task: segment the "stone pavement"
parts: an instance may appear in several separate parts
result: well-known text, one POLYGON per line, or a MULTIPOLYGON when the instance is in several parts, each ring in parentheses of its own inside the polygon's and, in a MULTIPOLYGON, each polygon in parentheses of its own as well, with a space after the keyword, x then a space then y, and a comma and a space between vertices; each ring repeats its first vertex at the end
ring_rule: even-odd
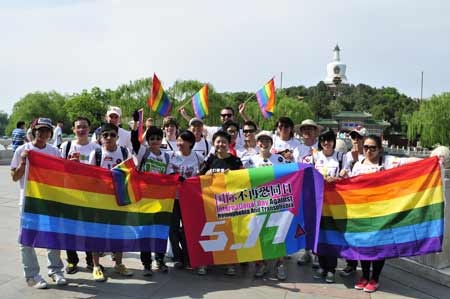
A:
MULTIPOLYGON (((450 298, 450 289, 431 281, 425 280, 388 265, 384 268, 380 282, 381 286, 380 291, 370 294, 352 289, 356 277, 342 278, 337 275, 336 284, 327 284, 313 279, 310 266, 297 267, 295 256, 287 262, 289 278, 284 282, 276 281, 272 272, 263 279, 253 279, 254 269, 252 265, 238 267, 238 275, 234 277, 225 277, 223 268, 219 267, 210 270, 207 276, 201 277, 190 271, 171 268, 168 274, 156 273, 150 278, 143 278, 138 253, 127 253, 123 263, 136 271, 132 278, 122 278, 112 273, 112 262, 108 256, 101 259, 103 265, 107 267, 106 274, 110 277, 106 283, 97 283, 92 281, 91 274, 83 269, 75 275, 67 275, 69 286, 59 287, 51 283, 49 290, 37 290, 27 287, 23 277, 17 241, 19 218, 18 195, 18 183, 11 182, 8 166, 0 166, 0 285, 1 289, 0 298, 146 298, 269 298, 273 299, 278 298, 450 298)), ((46 274, 46 259, 44 250, 38 250, 42 276, 46 274)), ((80 253, 80 266, 84 267, 84 253, 80 253)), ((340 268, 344 264, 340 260, 340 268)))

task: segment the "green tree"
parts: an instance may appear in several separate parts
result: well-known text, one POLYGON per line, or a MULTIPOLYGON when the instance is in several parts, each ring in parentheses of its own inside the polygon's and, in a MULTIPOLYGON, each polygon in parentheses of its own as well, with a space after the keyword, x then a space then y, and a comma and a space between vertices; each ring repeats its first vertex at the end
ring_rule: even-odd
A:
POLYGON ((6 112, 2 111, 0 111, 0 136, 6 135, 5 134, 6 128, 8 124, 8 114, 6 112))
POLYGON ((91 129, 97 128, 101 123, 106 112, 106 102, 98 100, 98 96, 94 93, 90 93, 85 90, 81 94, 75 95, 70 98, 65 102, 64 109, 67 111, 68 121, 73 121, 76 117, 80 116, 87 117, 91 122, 91 129))
POLYGON ((422 145, 426 147, 430 147, 436 144, 446 145, 450 145, 450 114, 449 110, 450 104, 450 94, 449 92, 433 96, 430 100, 421 102, 420 109, 412 114, 408 121, 408 137, 411 141, 418 137, 419 137, 422 145))
POLYGON ((54 91, 49 92, 38 92, 30 93, 15 103, 6 131, 6 135, 10 135, 15 126, 17 121, 22 120, 28 123, 32 120, 39 117, 48 117, 56 124, 56 120, 64 120, 65 125, 64 129, 65 133, 70 131, 70 123, 66 116, 66 112, 64 106, 66 98, 62 95, 54 91))

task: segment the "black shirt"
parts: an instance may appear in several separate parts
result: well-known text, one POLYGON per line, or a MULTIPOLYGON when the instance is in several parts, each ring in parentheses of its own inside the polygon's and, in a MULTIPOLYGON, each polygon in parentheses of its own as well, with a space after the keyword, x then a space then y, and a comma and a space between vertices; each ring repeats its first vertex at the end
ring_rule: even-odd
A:
POLYGON ((235 170, 243 168, 243 165, 240 159, 240 158, 230 155, 227 158, 223 159, 218 158, 216 155, 211 155, 206 161, 203 168, 200 170, 200 174, 203 175, 209 170, 210 170, 214 173, 224 172, 226 170, 235 170))

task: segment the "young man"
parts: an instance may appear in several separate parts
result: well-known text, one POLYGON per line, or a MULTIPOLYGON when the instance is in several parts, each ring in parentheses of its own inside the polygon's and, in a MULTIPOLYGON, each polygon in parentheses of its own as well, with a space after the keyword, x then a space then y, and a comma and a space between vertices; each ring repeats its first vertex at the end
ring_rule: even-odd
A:
POLYGON ((198 153, 202 155, 203 159, 207 157, 210 152, 211 148, 211 145, 203 135, 203 122, 201 119, 197 118, 192 118, 189 122, 189 130, 194 134, 195 138, 195 143, 193 149, 193 151, 198 153))
POLYGON ((53 141, 54 139, 53 146, 58 147, 59 149, 62 143, 62 131, 63 125, 64 127, 63 121, 60 120, 58 121, 53 133, 53 141))
POLYGON ((249 162, 251 163, 250 158, 255 155, 259 153, 259 148, 257 145, 256 135, 257 129, 257 124, 252 121, 245 121, 243 128, 244 140, 244 145, 236 149, 237 155, 241 160, 244 166, 244 168, 253 167, 249 162))
MULTIPOLYGON (((11 162, 11 175, 14 182, 20 180, 20 205, 22 208, 24 196, 24 187, 26 175, 26 168, 28 152, 31 150, 55 156, 60 158, 60 153, 58 149, 47 143, 52 136, 53 128, 51 120, 47 118, 39 118, 32 128, 33 141, 25 144, 18 147, 11 162)), ((40 269, 34 247, 20 245, 21 254, 25 277, 28 286, 39 289, 43 289, 47 288, 47 283, 39 273, 40 269)), ((57 285, 66 285, 67 282, 63 275, 63 263, 60 257, 60 250, 47 249, 48 264, 48 274, 57 285)))
POLYGON ((161 148, 165 151, 169 152, 169 154, 173 154, 177 149, 177 141, 178 129, 179 127, 178 122, 175 118, 171 116, 168 116, 164 118, 163 123, 164 137, 161 143, 161 148))
MULTIPOLYGON (((72 124, 72 130, 76 137, 76 139, 62 143, 61 148, 61 154, 62 158, 79 162, 85 164, 89 164, 90 153, 101 147, 96 143, 89 142, 90 120, 84 117, 77 117, 72 124)), ((67 258, 66 274, 72 274, 78 272, 78 268, 77 266, 79 259, 76 251, 66 250, 67 258)), ((92 271, 94 270, 92 252, 86 252, 86 260, 87 268, 92 271)), ((104 277, 101 270, 101 273, 93 273, 95 281, 103 281, 104 277)))
POLYGON ((26 133, 24 129, 25 125, 25 122, 23 121, 18 121, 16 125, 16 127, 12 132, 12 148, 13 152, 20 146, 24 144, 27 138, 26 137, 26 133))
MULTIPOLYGON (((122 112, 120 108, 115 106, 110 106, 107 111, 105 118, 106 123, 111 124, 119 128, 118 131, 118 137, 116 140, 119 146, 126 147, 131 153, 132 149, 132 146, 130 137, 130 133, 131 132, 119 127, 121 122, 121 118, 122 112)), ((99 128, 94 131, 91 141, 98 142, 100 136, 98 136, 101 129, 99 128)))
MULTIPOLYGON (((97 149, 91 152, 88 164, 95 165, 103 168, 110 169, 119 164, 130 157, 131 155, 127 148, 118 145, 117 139, 119 135, 119 128, 112 124, 108 123, 103 125, 102 126, 100 132, 101 149, 97 149)), ((133 272, 128 269, 122 262, 122 252, 114 252, 115 267, 114 268, 115 272, 123 276, 132 276, 133 272)), ((93 273, 94 279, 97 281, 104 281, 105 279, 99 261, 99 257, 98 253, 92 253, 94 266, 93 273)))

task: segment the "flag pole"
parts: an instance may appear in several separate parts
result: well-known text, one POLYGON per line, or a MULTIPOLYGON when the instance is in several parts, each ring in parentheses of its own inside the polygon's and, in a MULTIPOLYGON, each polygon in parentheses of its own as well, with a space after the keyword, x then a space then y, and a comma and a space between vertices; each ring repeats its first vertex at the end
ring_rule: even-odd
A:
POLYGON ((243 104, 247 104, 251 99, 253 99, 254 96, 255 98, 255 94, 251 93, 253 94, 247 98, 244 102, 243 104))

